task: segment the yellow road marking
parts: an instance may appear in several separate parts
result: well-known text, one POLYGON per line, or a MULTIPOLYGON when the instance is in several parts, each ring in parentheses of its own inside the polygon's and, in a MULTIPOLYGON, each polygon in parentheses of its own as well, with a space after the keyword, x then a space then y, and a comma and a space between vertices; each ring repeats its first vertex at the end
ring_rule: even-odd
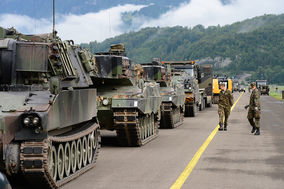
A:
MULTIPOLYGON (((194 156, 183 171, 175 182, 171 187, 170 189, 180 189, 191 173, 198 162, 203 153, 206 149, 212 140, 215 136, 218 130, 219 126, 218 124, 213 131, 211 133, 206 140, 198 150, 195 154, 194 156)), ((241 93, 237 100, 231 108, 231 112, 232 111, 240 99, 242 97, 243 93, 241 93)))

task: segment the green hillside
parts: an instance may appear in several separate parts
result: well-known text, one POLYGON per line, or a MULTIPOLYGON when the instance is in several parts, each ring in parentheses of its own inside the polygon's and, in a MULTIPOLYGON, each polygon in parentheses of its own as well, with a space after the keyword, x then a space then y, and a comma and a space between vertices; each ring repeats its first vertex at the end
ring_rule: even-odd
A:
POLYGON ((284 14, 282 15, 266 15, 228 25, 222 27, 218 26, 211 26, 205 29, 201 24, 192 28, 181 27, 151 28, 146 28, 136 32, 132 32, 108 39, 101 43, 93 42, 89 44, 84 44, 81 46, 89 48, 94 52, 107 50, 110 45, 116 43, 123 43, 126 45, 128 56, 138 63, 141 62, 150 61, 154 56, 166 60, 172 60, 197 59, 201 61, 214 64, 216 71, 224 71, 236 74, 243 72, 252 72, 252 79, 258 78, 267 79, 273 83, 284 83, 284 14))

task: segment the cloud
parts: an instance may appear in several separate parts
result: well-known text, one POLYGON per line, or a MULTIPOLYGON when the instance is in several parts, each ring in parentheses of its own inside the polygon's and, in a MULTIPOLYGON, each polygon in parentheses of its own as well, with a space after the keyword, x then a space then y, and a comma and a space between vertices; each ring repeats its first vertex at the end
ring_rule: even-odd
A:
POLYGON ((18 30, 30 33, 34 33, 32 32, 39 33, 37 32, 38 30, 36 29, 39 29, 39 31, 43 31, 47 32, 51 31, 46 30, 47 25, 50 25, 50 30, 51 28, 51 22, 45 19, 36 19, 23 15, 7 14, 3 14, 1 15, 0 16, 0 26, 5 28, 14 27, 18 30))
POLYGON ((176 25, 192 27, 196 25, 201 24, 205 26, 218 25, 218 24, 223 25, 229 24, 249 18, 266 14, 279 14, 284 13, 284 1, 282 0, 232 0, 230 4, 223 5, 220 0, 191 0, 190 2, 182 4, 177 8, 173 9, 162 15, 158 19, 154 19, 146 22, 140 28, 151 26, 176 26, 176 25))
MULTIPOLYGON (((133 5, 129 4, 123 5, 119 5, 115 7, 99 11, 99 12, 77 15, 73 14, 57 15, 57 20, 56 29, 62 39, 73 39, 77 43, 88 42, 96 40, 100 42, 107 38, 115 36, 126 32, 130 30, 138 30, 145 27, 154 26, 158 26, 162 27, 167 26, 174 26, 178 25, 183 26, 192 27, 199 24, 206 26, 217 25, 224 25, 265 14, 279 14, 284 13, 284 0, 230 0, 231 3, 223 5, 220 0, 192 0, 177 7, 172 7, 169 11, 162 15, 157 19, 151 19, 144 16, 134 17, 132 21, 132 26, 125 27, 126 25, 122 22, 121 14, 125 12, 132 12, 137 11, 150 5, 133 5)), ((2 14, 0 17, 0 26, 7 27, 11 27, 13 26, 22 33, 47 33, 51 32, 52 28, 51 20, 43 19, 35 19, 24 15, 8 14, 2 14)), ((97 2, 93 0, 89 2, 97 2)))
POLYGON ((121 17, 121 13, 126 12, 131 12, 139 10, 146 6, 142 5, 132 5, 128 4, 128 5, 119 6, 115 7, 95 13, 90 13, 82 15, 65 15, 61 21, 57 25, 57 29, 60 34, 66 38, 71 38, 75 36, 78 41, 83 42, 89 42, 90 40, 94 40, 101 41, 107 38, 115 36, 124 33, 124 29, 120 27, 123 23, 121 17))
MULTIPOLYGON (((107 38, 115 36, 124 33, 124 30, 120 27, 123 23, 121 17, 121 13, 126 12, 131 12, 139 10, 146 5, 135 5, 127 4, 125 5, 121 5, 94 13, 89 13, 81 15, 67 14, 69 15, 57 15, 57 20, 56 29, 59 35, 63 39, 74 39, 78 43, 88 42, 96 40, 101 41, 107 38)), ((51 20, 43 19, 36 19, 23 15, 8 14, 0 15, 0 26, 5 27, 14 27, 21 32, 26 33, 49 33, 52 29, 52 25, 51 20)))

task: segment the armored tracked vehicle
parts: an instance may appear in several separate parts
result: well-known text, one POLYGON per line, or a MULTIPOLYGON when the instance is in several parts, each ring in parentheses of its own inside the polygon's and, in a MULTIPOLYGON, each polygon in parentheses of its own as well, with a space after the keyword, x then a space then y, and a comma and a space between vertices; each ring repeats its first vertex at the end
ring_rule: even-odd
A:
POLYGON ((204 101, 202 96, 202 92, 199 87, 198 78, 198 70, 196 66, 194 61, 162 61, 162 63, 166 65, 170 65, 173 73, 182 71, 186 73, 184 76, 184 80, 185 100, 185 111, 184 113, 185 117, 195 117, 199 109, 203 109, 204 106, 205 108, 205 101, 204 101))
POLYGON ((154 61, 150 63, 143 63, 141 64, 143 68, 144 72, 144 77, 145 81, 149 81, 149 82, 153 81, 159 83, 160 87, 160 95, 162 96, 161 115, 160 128, 174 128, 181 125, 183 122, 184 103, 185 97, 183 86, 183 83, 180 83, 175 80, 171 80, 171 73, 170 69, 166 69, 159 61, 154 61))
POLYGON ((143 70, 141 67, 132 65, 132 63, 125 53, 125 47, 121 44, 116 45, 112 45, 109 52, 96 53, 95 60, 98 72, 91 77, 98 91, 98 96, 97 100, 98 104, 98 119, 102 129, 111 130, 115 130, 120 144, 123 146, 141 146, 158 136, 158 126, 160 118, 159 111, 160 113, 161 98, 158 84, 154 82, 145 83, 142 79, 143 70))
POLYGON ((22 176, 32 184, 28 188, 57 188, 77 177, 94 166, 96 161, 100 146, 100 139, 99 126, 96 118, 97 114, 96 102, 92 99, 97 97, 89 72, 94 71, 94 64, 89 53, 74 45, 72 41, 63 42, 58 37, 54 38, 50 35, 34 36, 26 36, 18 33, 13 30, 2 30, 2 38, 0 40, 0 155, 1 159, 0 164, 1 171, 10 176, 22 176))

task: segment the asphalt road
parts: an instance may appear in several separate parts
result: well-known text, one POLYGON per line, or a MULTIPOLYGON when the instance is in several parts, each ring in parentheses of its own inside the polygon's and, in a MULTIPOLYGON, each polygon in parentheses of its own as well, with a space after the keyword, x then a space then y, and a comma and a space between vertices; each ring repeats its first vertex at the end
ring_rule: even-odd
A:
MULTIPOLYGON (((190 189, 195 189, 230 188, 234 189, 247 188, 252 189, 265 188, 274 189, 279 188, 284 188, 284 102, 279 101, 267 96, 261 96, 262 113, 261 126, 261 136, 255 136, 250 133, 251 128, 246 118, 247 113, 244 109, 244 105, 248 104, 249 94, 245 93, 238 102, 231 114, 230 118, 228 131, 219 131, 213 139, 199 160, 196 166, 184 183, 183 188, 190 189)), ((218 124, 217 107, 215 104, 213 107, 197 114, 196 118, 185 118, 184 124, 178 128, 170 130, 160 130, 159 137, 153 141, 140 148, 135 148, 120 147, 116 145, 115 133, 111 132, 103 132, 103 146, 99 155, 96 167, 61 188, 66 189, 161 189, 170 188, 180 175, 203 143, 218 124)), ((236 92, 235 99, 240 95, 236 92)))
MULTIPOLYGON (((284 188, 284 103, 267 96, 261 96, 262 111, 261 128, 261 136, 255 136, 250 133, 251 128, 248 123, 246 116, 247 112, 242 108, 248 103, 249 95, 247 92, 242 97, 232 112, 230 118, 228 131, 218 132, 201 157, 193 171, 184 183, 183 188, 211 188, 270 188, 284 188)), ((108 132, 103 132, 103 146, 96 167, 90 171, 63 187, 65 189, 75 189, 79 188, 90 189, 96 188, 113 189, 123 188, 148 189, 169 188, 173 184, 211 132, 218 125, 217 108, 215 104, 213 107, 201 112, 194 118, 186 118, 184 124, 177 129, 169 130, 160 130, 159 137, 155 140, 140 148, 128 148, 116 146, 116 141, 114 133, 108 132)), ((237 98, 238 94, 234 97, 237 98)))

